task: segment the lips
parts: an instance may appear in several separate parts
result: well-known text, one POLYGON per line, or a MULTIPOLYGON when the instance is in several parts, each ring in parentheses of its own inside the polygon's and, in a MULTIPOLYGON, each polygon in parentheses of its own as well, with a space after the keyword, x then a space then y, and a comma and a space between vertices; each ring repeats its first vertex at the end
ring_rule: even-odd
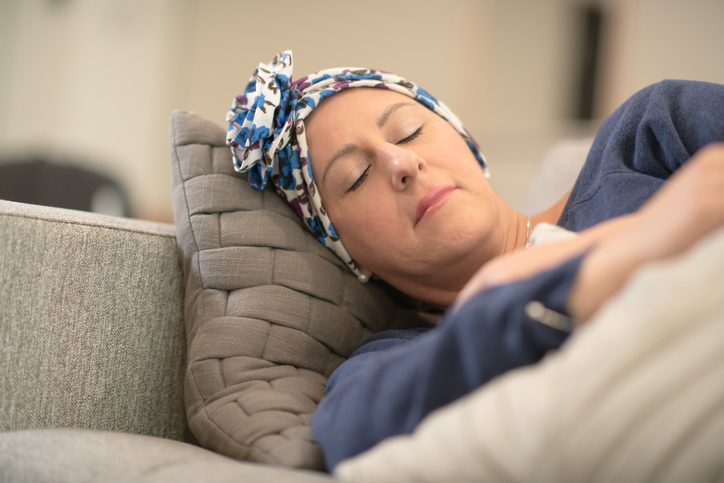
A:
POLYGON ((455 189, 453 186, 442 186, 431 189, 418 203, 416 211, 415 224, 416 225, 422 220, 442 207, 455 189))

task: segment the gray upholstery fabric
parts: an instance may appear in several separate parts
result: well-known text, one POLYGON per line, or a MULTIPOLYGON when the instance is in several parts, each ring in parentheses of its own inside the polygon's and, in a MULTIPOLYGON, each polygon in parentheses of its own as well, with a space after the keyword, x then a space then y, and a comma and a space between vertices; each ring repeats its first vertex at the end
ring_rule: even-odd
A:
POLYGON ((528 183, 524 198, 518 208, 521 213, 534 215, 554 205, 566 193, 572 188, 584 163, 593 142, 593 138, 584 138, 582 139, 568 139, 556 142, 540 160, 528 183))
POLYGON ((250 187, 244 176, 234 171, 223 128, 192 113, 176 111, 171 122, 173 201, 178 242, 182 250, 186 292, 185 316, 188 339, 189 363, 186 381, 186 401, 190 427, 202 445, 234 458, 297 467, 322 469, 322 457, 309 429, 310 418, 324 393, 326 379, 364 338, 383 329, 420 324, 421 315, 401 308, 376 284, 361 285, 333 253, 320 245, 281 198, 271 190, 259 191, 250 187))
POLYGON ((318 473, 284 469, 236 461, 192 445, 159 438, 120 433, 83 430, 57 430, 37 430, 0 433, 0 481, 7 483, 83 483, 98 482, 187 483, 209 482, 222 483, 320 483, 333 481, 331 477, 318 473))
POLYGON ((65 427, 124 431, 188 441, 194 440, 186 423, 182 392, 186 350, 182 318, 183 290, 181 270, 172 226, 53 208, 0 201, 0 431, 34 428, 65 427))

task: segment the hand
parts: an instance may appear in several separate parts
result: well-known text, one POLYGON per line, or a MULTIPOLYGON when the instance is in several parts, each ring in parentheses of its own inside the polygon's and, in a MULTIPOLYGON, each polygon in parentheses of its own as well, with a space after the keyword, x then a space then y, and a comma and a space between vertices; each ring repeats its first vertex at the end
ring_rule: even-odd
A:
POLYGON ((520 249, 497 257, 484 264, 466 284, 456 298, 455 305, 459 306, 477 293, 490 287, 509 283, 526 278, 552 267, 558 263, 575 255, 583 249, 576 244, 567 242, 561 242, 528 249, 520 249))
POLYGON ((524 279, 551 268, 581 253, 593 244, 610 237, 626 229, 635 222, 635 216, 629 215, 604 222, 580 233, 578 237, 564 241, 515 251, 495 258, 488 262, 471 278, 458 295, 454 305, 458 306, 477 293, 490 287, 505 284, 524 279))

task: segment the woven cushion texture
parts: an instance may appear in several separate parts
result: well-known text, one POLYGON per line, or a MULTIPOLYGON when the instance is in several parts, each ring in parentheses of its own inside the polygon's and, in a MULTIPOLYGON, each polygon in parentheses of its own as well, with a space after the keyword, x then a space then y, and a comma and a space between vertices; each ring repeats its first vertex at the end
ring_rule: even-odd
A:
POLYGON ((337 257, 313 238, 287 204, 271 189, 260 191, 250 187, 245 176, 234 171, 223 128, 191 112, 175 111, 171 121, 173 203, 178 242, 182 250, 186 292, 185 315, 189 354, 186 382, 186 403, 190 427, 202 445, 234 458, 295 467, 323 469, 323 460, 309 428, 310 419, 324 393, 326 379, 363 339, 383 329, 420 324, 421 315, 402 308, 374 283, 362 285, 337 257))
POLYGON ((0 431, 57 427, 95 429, 138 433, 186 441, 194 441, 186 422, 183 400, 183 384, 186 350, 182 317, 183 295, 182 273, 177 253, 173 226, 10 202, 0 201, 0 431))

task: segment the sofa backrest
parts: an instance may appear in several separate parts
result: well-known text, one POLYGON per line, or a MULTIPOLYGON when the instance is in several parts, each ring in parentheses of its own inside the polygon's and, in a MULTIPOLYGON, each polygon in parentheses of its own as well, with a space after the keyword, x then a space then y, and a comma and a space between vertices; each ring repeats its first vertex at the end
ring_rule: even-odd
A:
POLYGON ((185 370, 186 348, 183 324, 183 285, 173 226, 0 200, 0 431, 56 427, 97 429, 153 435, 184 441, 194 441, 186 423, 182 384, 185 370))

